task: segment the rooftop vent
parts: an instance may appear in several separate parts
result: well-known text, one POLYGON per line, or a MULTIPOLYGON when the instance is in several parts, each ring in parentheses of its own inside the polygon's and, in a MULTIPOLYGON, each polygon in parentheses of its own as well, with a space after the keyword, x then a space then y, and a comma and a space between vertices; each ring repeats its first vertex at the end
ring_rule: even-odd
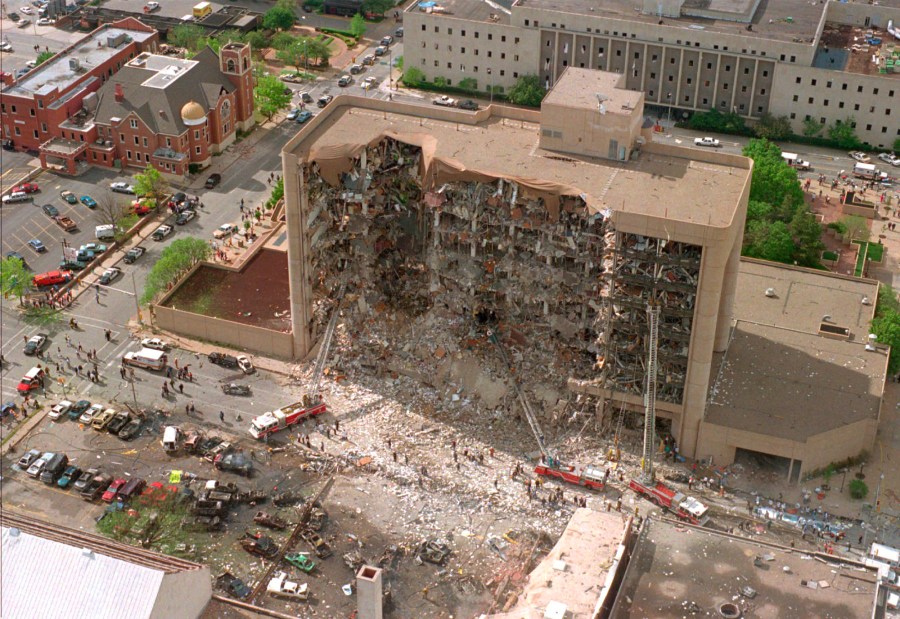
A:
POLYGON ((818 333, 822 336, 834 339, 850 340, 850 330, 849 328, 822 322, 820 325, 818 333))
POLYGON ((765 296, 769 298, 775 298, 776 296, 776 291, 775 289, 770 287, 765 290, 765 296))
POLYGON ((124 96, 124 92, 121 84, 116 82, 114 92, 115 96, 115 100, 120 103, 124 101, 125 97, 124 96))
POLYGON ((94 558, 94 553, 91 549, 84 547, 86 548, 82 548, 82 556, 86 557, 87 558, 94 558))
POLYGON ((81 64, 78 58, 71 57, 73 58, 69 58, 68 65, 69 63, 69 69, 74 72, 79 72, 81 69, 81 64))
POLYGON ((868 297, 867 296, 863 296, 863 297, 861 300, 862 305, 866 305, 866 306, 870 305, 870 301, 868 297))
POLYGON ((9 529, 9 535, 12 537, 18 537, 20 534, 20 530, 17 528, 13 527, 9 529))

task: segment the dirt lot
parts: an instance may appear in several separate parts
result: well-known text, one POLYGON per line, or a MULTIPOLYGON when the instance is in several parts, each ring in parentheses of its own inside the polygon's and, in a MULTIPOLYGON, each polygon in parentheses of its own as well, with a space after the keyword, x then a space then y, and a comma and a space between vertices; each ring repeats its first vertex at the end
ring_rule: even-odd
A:
POLYGON ((287 253, 263 248, 239 273, 210 266, 201 266, 169 299, 168 306, 227 320, 277 330, 290 330, 288 268, 287 253))

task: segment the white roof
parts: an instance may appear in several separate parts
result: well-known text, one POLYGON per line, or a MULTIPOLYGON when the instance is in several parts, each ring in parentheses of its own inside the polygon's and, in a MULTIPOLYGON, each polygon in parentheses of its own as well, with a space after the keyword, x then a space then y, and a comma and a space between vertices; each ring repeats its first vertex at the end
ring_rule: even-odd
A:
POLYGON ((151 616, 164 575, 163 571, 102 555, 92 551, 35 536, 15 528, 1 527, 2 545, 0 549, 0 591, 0 616, 9 619, 39 617, 43 619, 135 619, 151 616))

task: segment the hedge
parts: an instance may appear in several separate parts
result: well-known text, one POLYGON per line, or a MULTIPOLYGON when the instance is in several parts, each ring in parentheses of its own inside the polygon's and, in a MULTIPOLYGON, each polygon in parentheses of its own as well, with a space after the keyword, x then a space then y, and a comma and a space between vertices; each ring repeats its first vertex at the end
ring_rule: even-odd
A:
MULTIPOLYGON (((489 92, 485 92, 474 90, 469 90, 451 86, 438 86, 431 82, 420 82, 413 84, 408 84, 404 81, 403 83, 409 87, 427 91, 445 94, 452 94, 463 95, 468 98, 477 98, 490 99, 491 96, 489 92)), ((501 100, 505 101, 507 99, 505 95, 494 91, 493 98, 496 100, 501 100)))

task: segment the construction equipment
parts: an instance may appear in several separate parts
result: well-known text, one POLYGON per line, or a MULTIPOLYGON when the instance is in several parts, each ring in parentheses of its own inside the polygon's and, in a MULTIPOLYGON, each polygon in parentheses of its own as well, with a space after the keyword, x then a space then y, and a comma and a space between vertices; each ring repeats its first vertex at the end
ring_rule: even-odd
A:
POLYGON ((319 391, 320 384, 329 353, 340 312, 340 308, 346 289, 346 282, 342 282, 336 297, 335 307, 322 339, 313 374, 310 380, 308 388, 301 401, 256 417, 251 421, 250 434, 256 439, 264 439, 269 435, 280 431, 304 420, 327 412, 326 404, 322 400, 319 391))
POLYGON ((646 382, 644 393, 645 420, 641 466, 642 480, 646 485, 654 481, 653 458, 655 448, 655 426, 656 418, 655 411, 657 386, 658 354, 658 327, 661 308, 657 304, 649 303, 647 308, 649 332, 648 353, 646 375, 646 382))

